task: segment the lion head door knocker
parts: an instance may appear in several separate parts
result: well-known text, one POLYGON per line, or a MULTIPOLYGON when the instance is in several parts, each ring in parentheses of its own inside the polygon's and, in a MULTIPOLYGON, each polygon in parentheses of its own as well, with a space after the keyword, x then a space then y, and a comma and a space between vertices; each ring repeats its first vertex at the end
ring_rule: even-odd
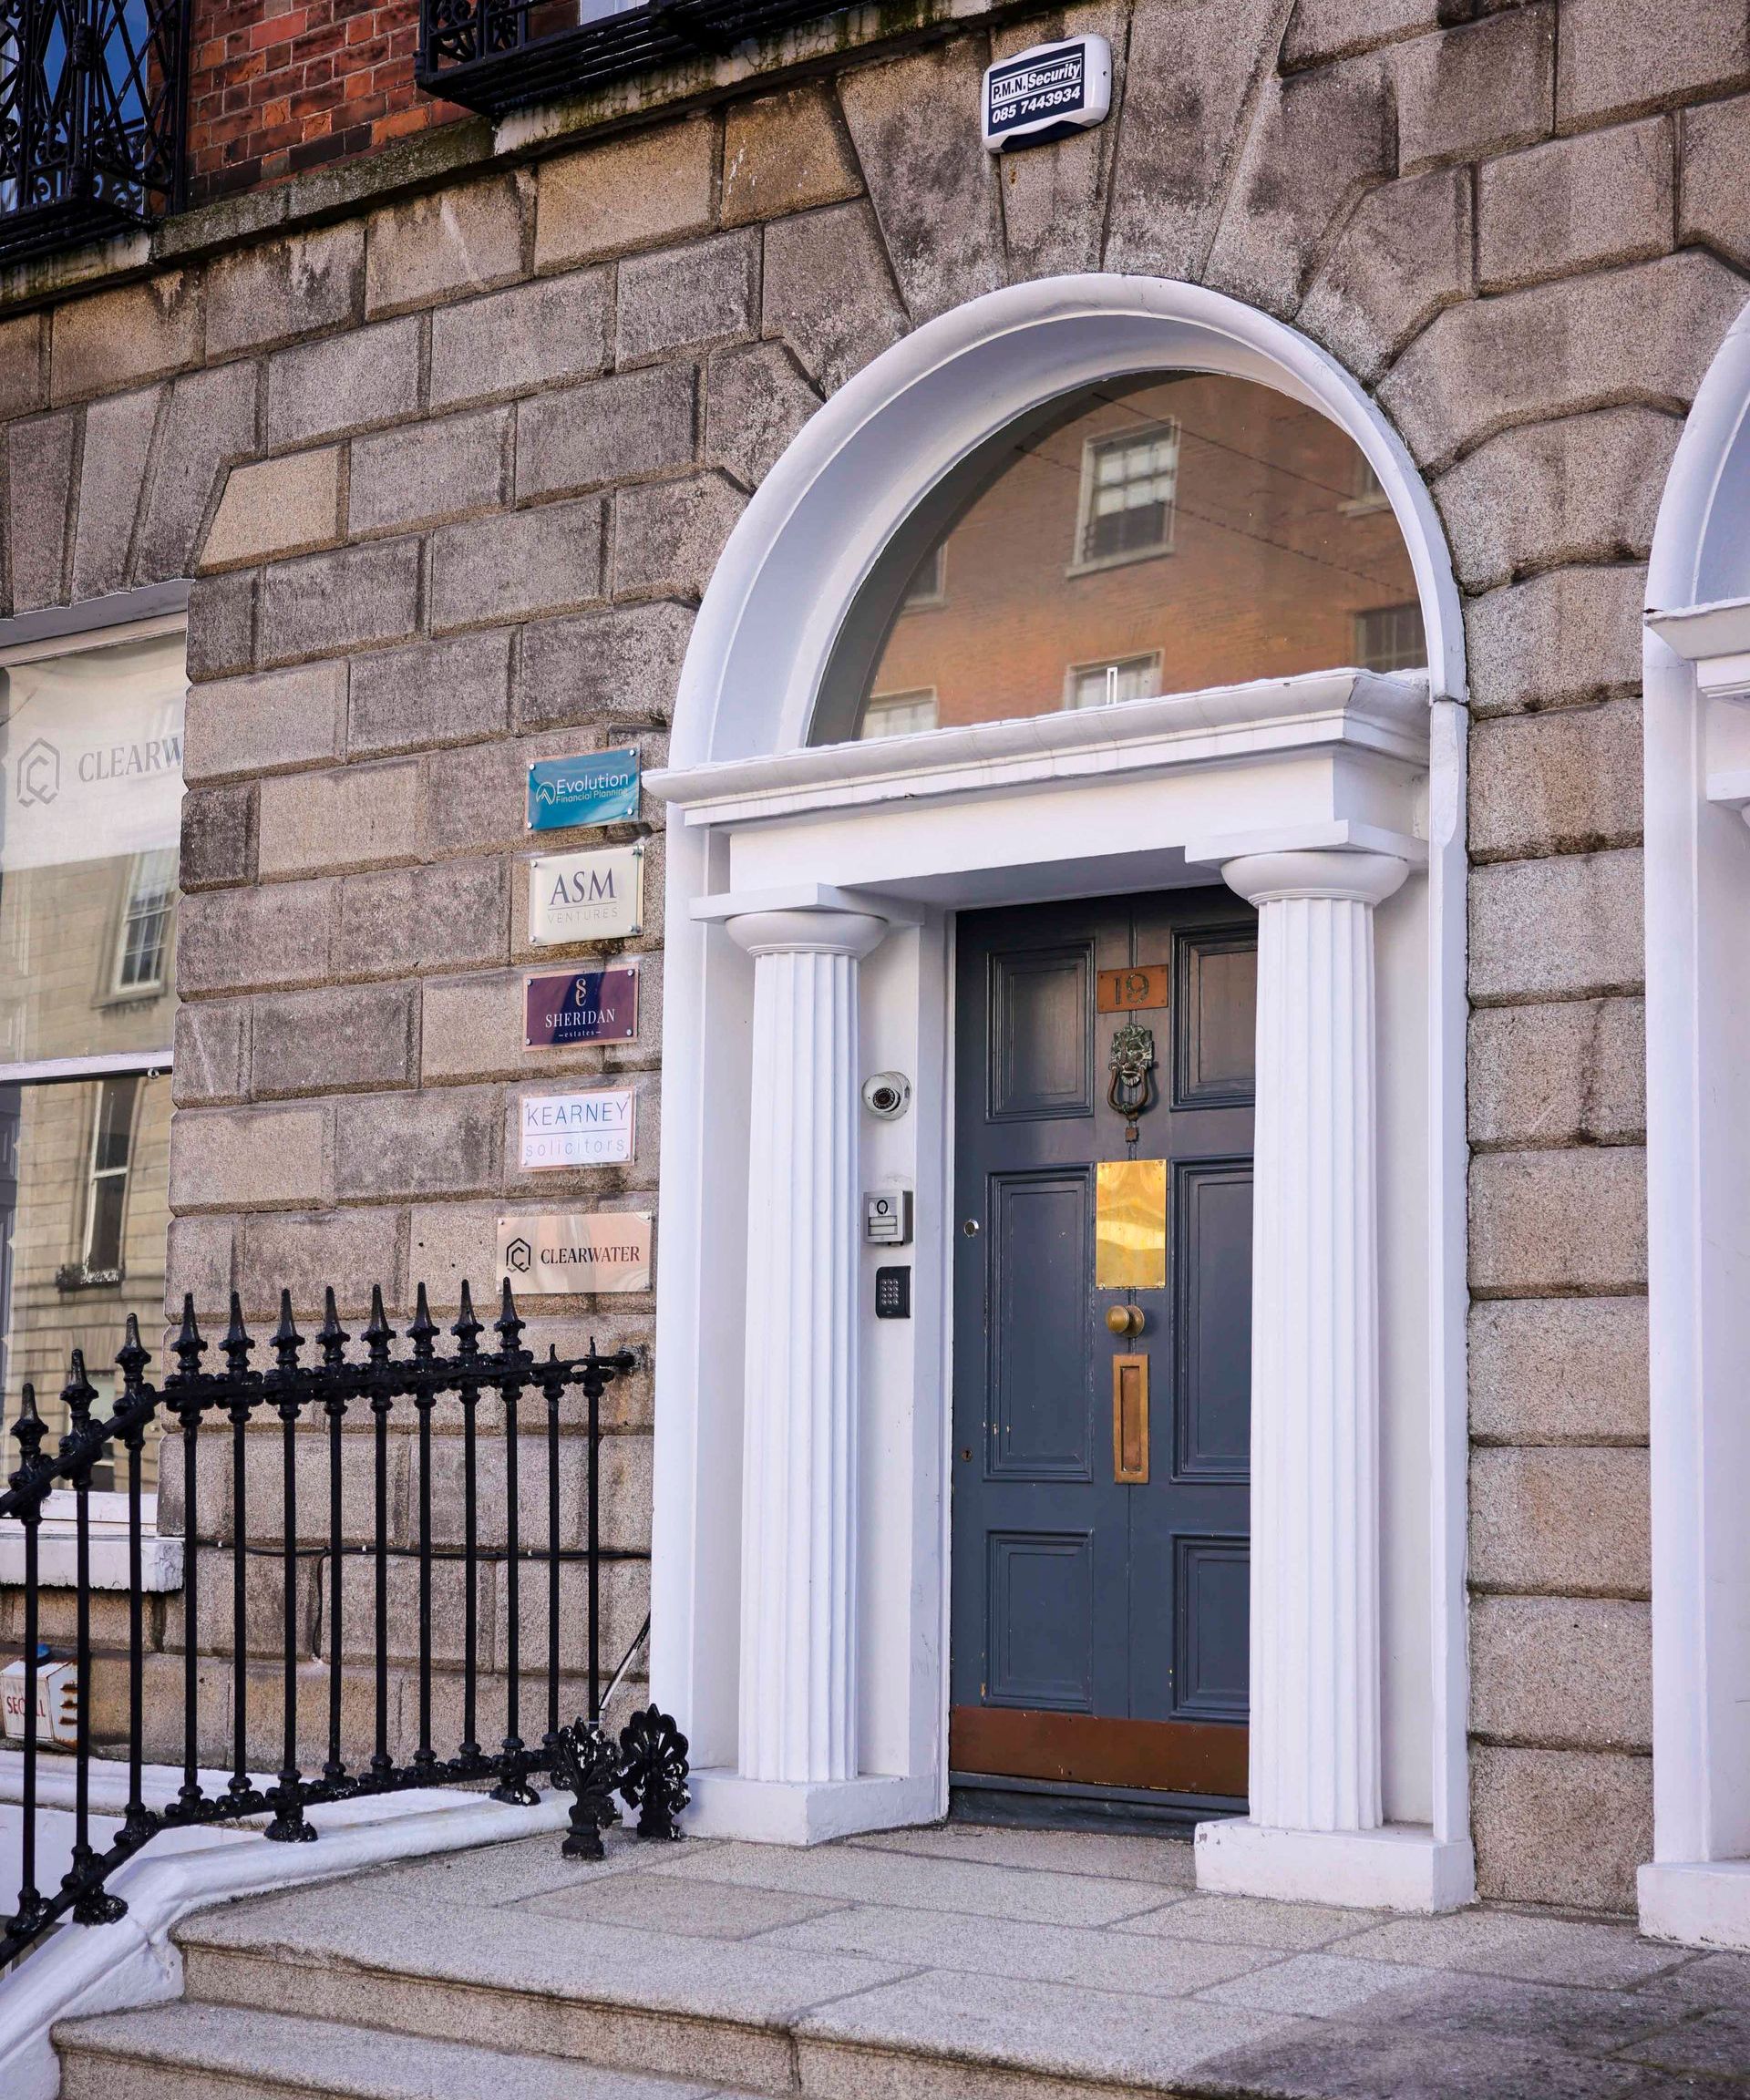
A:
POLYGON ((1157 1063, 1153 1030, 1133 1022, 1117 1027, 1112 1037, 1107 1104, 1126 1119, 1125 1143, 1133 1149, 1138 1142, 1138 1118, 1153 1105, 1155 1095, 1153 1074, 1157 1063))

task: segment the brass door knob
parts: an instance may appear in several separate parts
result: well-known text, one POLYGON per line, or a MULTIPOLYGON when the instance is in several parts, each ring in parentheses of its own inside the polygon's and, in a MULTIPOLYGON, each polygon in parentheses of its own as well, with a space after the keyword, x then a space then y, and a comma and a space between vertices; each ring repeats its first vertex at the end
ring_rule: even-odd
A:
POLYGON ((1143 1331, 1146 1317, 1141 1308, 1134 1304, 1110 1306, 1106 1312, 1106 1323, 1110 1332, 1116 1336, 1124 1337, 1140 1334, 1143 1331))

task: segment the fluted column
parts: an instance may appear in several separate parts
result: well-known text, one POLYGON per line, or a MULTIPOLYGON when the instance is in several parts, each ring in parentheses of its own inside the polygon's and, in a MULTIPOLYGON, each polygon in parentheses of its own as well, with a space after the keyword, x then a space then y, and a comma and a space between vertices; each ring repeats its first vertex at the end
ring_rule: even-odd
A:
POLYGON ((1401 885, 1405 862, 1370 851, 1291 851, 1226 861, 1223 879, 1259 908, 1252 1359, 1250 1822, 1273 1829, 1321 1832, 1374 1831, 1382 1823, 1380 1721, 1378 1273, 1375 1117, 1374 908, 1401 885))
POLYGON ((856 1312, 858 1271, 858 972, 887 929, 880 918, 844 911, 797 911, 751 913, 728 920, 729 933, 755 959, 743 1459, 738 1768, 743 1778, 797 1783, 841 1781, 857 1776, 856 1312))

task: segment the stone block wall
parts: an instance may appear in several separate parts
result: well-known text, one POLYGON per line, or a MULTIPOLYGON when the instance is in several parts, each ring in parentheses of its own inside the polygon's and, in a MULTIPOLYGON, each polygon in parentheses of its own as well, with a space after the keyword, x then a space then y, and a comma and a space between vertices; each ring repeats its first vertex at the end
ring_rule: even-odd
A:
MULTIPOLYGON (((1640 609, 1653 515, 1685 407, 1749 291, 1750 32, 1739 5, 1664 12, 1613 0, 1529 0, 1503 6, 1304 0, 1285 12, 1240 0, 1094 0, 894 55, 812 47, 822 78, 697 108, 698 72, 643 86, 641 125, 592 142, 573 108, 520 156, 376 157, 368 189, 288 185, 273 231, 197 213, 147 276, 0 313, 7 602, 18 611, 164 575, 193 573, 171 1282, 216 1314, 234 1282, 258 1317, 283 1281, 305 1314, 332 1279, 355 1315, 375 1276, 402 1305, 421 1277, 443 1304, 491 1269, 495 1214, 534 1197, 506 1142, 520 1087, 571 1073, 629 1077, 640 1091, 640 1157, 626 1171, 544 1181, 542 1197, 650 1205, 655 1180, 661 866, 654 854, 641 1038, 626 1048, 523 1051, 522 772, 530 757, 635 738, 656 763, 694 607, 742 503, 820 398, 914 325, 1004 282, 1093 268, 1188 278, 1258 304, 1311 334, 1372 389, 1429 480, 1465 597, 1474 723, 1470 790, 1473 1813, 1484 1894, 1622 1910, 1650 1846, 1644 1199, 1641 1022, 1640 609), (1102 30, 1116 52, 1114 118, 1076 139, 993 163, 972 121, 983 65, 1063 27, 1102 30)), ((648 1385, 616 1402, 616 1524, 646 1498, 648 1385)), ((650 1305, 556 1302, 536 1337, 648 1340, 650 1305)))

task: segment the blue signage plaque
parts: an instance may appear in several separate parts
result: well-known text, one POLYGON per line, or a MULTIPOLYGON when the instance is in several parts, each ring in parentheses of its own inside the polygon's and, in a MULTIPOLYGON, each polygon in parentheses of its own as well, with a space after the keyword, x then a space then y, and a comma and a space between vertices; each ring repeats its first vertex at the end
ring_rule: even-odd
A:
POLYGON ((526 1046, 555 1046, 594 1042, 629 1042, 636 1038, 638 973, 636 965, 622 964, 601 970, 551 973, 531 977, 526 983, 525 1039, 526 1046))
POLYGON ((639 811, 640 766, 637 748, 627 747, 534 762, 529 771, 527 829, 544 830, 635 820, 639 811))

